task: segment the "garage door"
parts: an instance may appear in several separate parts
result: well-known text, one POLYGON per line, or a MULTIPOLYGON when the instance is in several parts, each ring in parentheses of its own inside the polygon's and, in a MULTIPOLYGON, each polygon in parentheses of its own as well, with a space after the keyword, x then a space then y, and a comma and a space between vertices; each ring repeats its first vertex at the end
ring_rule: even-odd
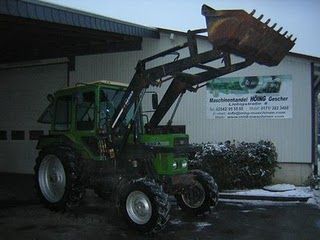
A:
POLYGON ((46 96, 56 90, 65 86, 67 81, 67 64, 55 64, 57 65, 31 67, 27 68, 4 70, 0 71, 0 138, 0 172, 32 173, 35 159, 37 155, 37 151, 35 149, 37 142, 36 140, 39 134, 48 132, 48 126, 43 124, 37 123, 37 119, 48 104, 46 96))

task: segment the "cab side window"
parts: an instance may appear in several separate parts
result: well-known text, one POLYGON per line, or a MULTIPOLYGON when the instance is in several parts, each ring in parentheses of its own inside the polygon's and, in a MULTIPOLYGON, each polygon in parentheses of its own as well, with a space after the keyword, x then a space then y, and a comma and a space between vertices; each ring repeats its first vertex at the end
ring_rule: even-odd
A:
POLYGON ((84 93, 80 93, 77 95, 76 116, 76 126, 77 130, 92 130, 94 129, 95 117, 95 96, 94 92, 82 92, 84 93))
POLYGON ((55 113, 54 129, 58 131, 66 131, 70 129, 71 123, 71 103, 72 97, 70 96, 62 96, 57 99, 55 107, 55 113))

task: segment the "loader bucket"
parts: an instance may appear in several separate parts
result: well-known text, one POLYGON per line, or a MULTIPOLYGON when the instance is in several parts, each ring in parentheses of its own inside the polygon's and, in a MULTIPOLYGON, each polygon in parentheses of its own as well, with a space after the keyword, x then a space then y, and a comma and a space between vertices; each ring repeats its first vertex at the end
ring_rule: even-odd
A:
POLYGON ((270 19, 264 23, 260 21, 264 15, 262 15, 257 19, 253 17, 254 11, 250 14, 249 14, 243 10, 215 10, 203 4, 202 9, 202 15, 205 15, 208 33, 208 39, 216 49, 231 53, 252 61, 269 66, 277 66, 294 45, 296 39, 291 40, 292 34, 290 37, 286 37, 287 31, 283 34, 279 33, 282 29, 281 27, 278 31, 274 30, 276 24, 270 27, 268 25, 270 19))

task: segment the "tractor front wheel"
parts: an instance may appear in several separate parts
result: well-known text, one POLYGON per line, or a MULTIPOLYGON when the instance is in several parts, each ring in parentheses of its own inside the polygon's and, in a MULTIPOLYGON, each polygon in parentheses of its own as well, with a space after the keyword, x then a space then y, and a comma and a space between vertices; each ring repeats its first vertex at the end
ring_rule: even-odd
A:
POLYGON ((142 179, 140 180, 134 180, 129 183, 123 190, 121 194, 120 203, 120 209, 124 218, 131 227, 141 232, 146 233, 155 233, 163 229, 169 218, 169 213, 170 207, 167 194, 163 192, 162 188, 157 184, 152 181, 142 179))
POLYGON ((191 214, 196 215, 202 214, 210 211, 210 206, 216 206, 218 202, 218 189, 217 185, 212 177, 208 173, 198 170, 194 170, 190 172, 194 175, 194 183, 188 187, 180 194, 175 196, 176 197, 178 206, 184 211, 191 214))

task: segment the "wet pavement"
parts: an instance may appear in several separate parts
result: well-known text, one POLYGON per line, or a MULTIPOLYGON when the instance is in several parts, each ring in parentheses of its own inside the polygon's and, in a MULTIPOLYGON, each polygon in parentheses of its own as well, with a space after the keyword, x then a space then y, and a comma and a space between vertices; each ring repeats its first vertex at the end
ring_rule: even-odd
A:
POLYGON ((44 208, 39 204, 32 191, 32 179, 11 181, 5 180, 0 176, 0 239, 68 239, 72 240, 85 239, 176 239, 292 239, 320 239, 320 209, 315 205, 303 203, 279 203, 251 201, 236 201, 220 202, 216 210, 209 215, 194 217, 187 216, 173 204, 171 214, 171 219, 164 230, 159 234, 152 236, 144 236, 128 229, 113 205, 98 198, 92 191, 87 191, 87 196, 79 209, 74 212, 56 213, 44 208))

